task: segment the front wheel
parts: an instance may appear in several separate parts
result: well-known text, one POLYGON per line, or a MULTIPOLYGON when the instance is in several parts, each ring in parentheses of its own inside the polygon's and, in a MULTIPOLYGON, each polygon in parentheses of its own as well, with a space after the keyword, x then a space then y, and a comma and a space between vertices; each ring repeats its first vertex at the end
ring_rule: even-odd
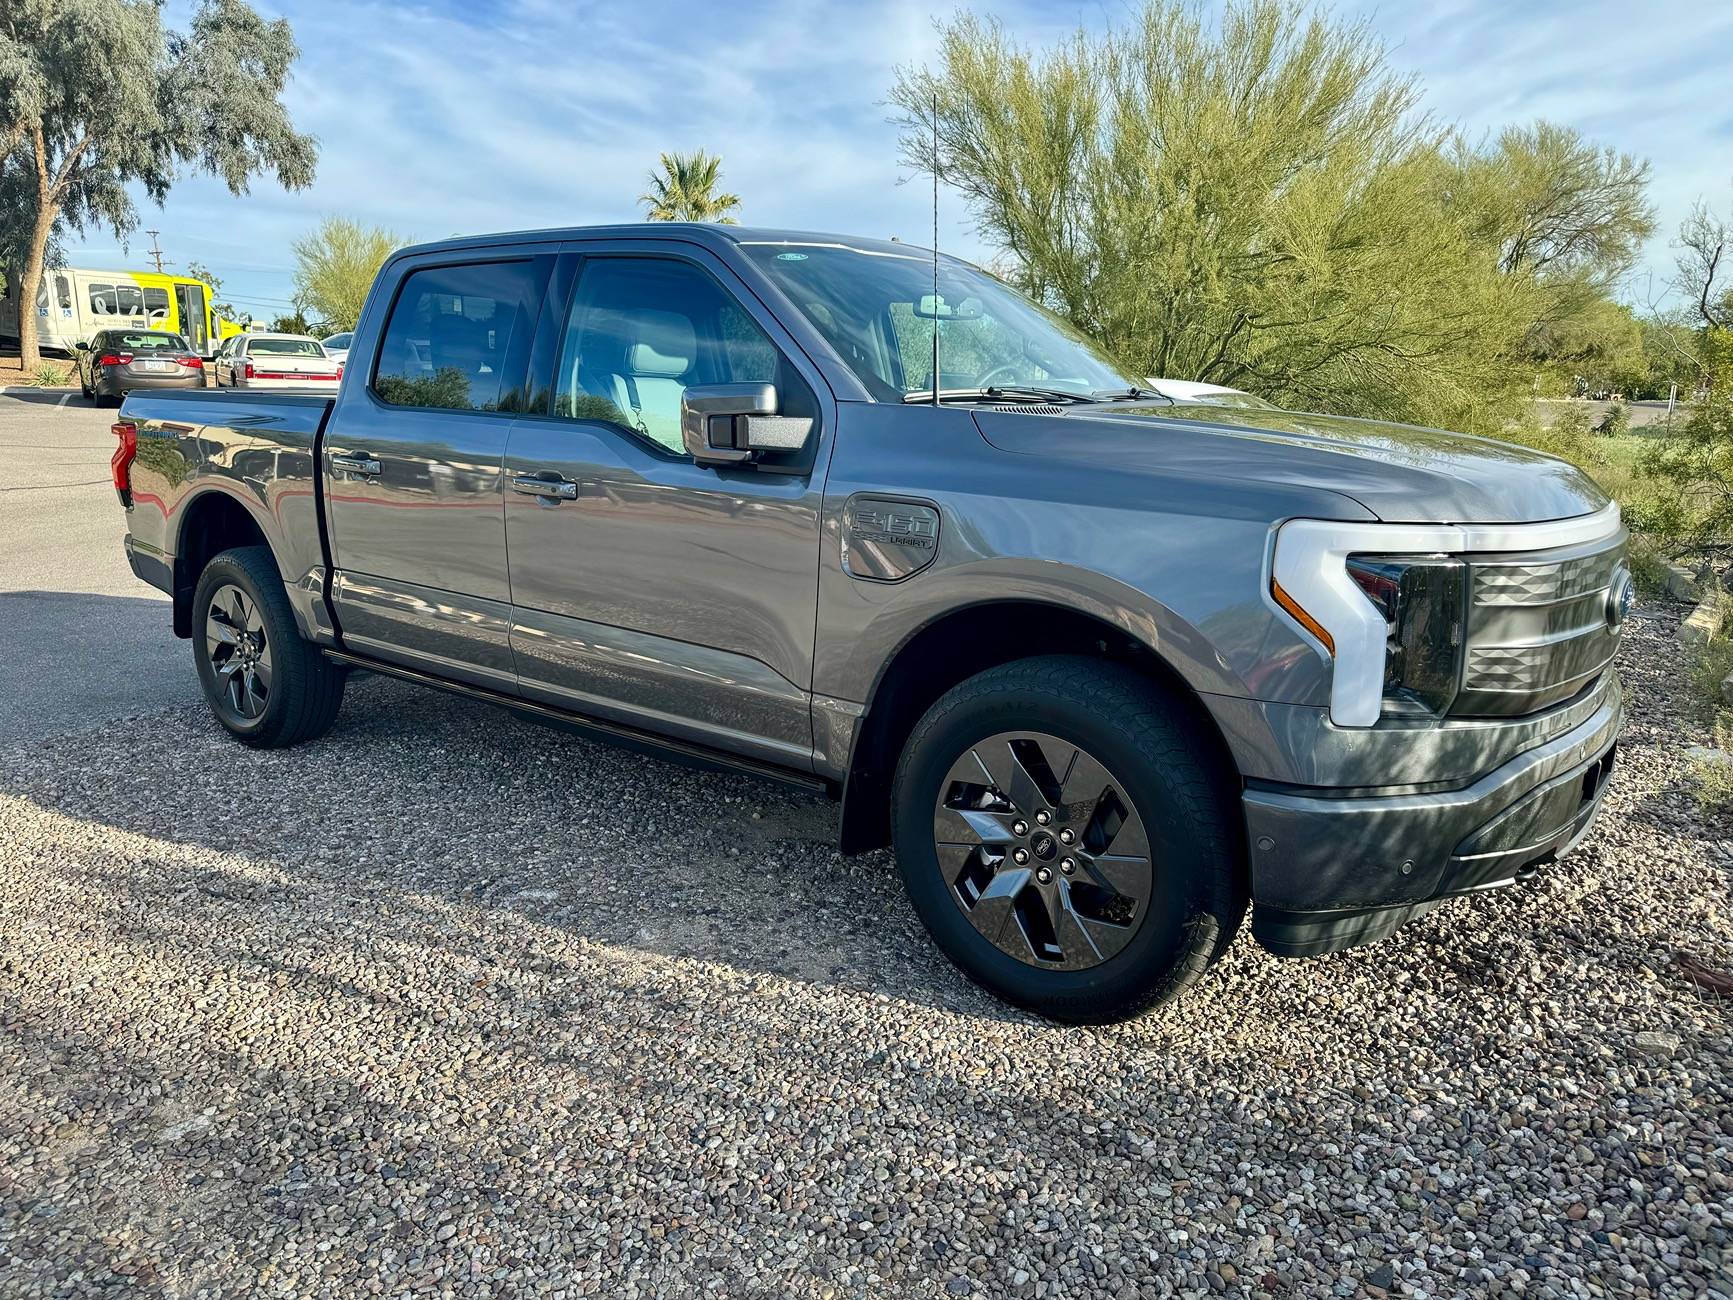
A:
POLYGON ((202 572, 195 592, 192 615, 195 659, 206 700, 219 722, 241 742, 259 748, 285 747, 318 737, 330 728, 341 704, 346 673, 301 637, 269 547, 235 548, 215 556, 202 572))
POLYGON ((1233 815, 1228 775, 1195 736, 1195 720, 1157 685, 1124 666, 1079 657, 1055 656, 1019 661, 984 672, 952 689, 917 723, 900 761, 892 792, 897 863, 910 897, 935 941, 966 974, 1001 997, 1058 1020, 1082 1024, 1128 1018, 1192 985, 1229 945, 1246 908, 1242 837, 1233 815))

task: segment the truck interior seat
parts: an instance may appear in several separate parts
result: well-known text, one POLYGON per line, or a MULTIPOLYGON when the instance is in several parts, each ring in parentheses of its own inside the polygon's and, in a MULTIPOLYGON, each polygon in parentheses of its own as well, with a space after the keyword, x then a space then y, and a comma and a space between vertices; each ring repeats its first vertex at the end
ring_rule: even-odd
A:
POLYGON ((595 314, 585 329, 579 364, 579 384, 586 392, 609 399, 619 410, 626 412, 639 431, 672 451, 684 450, 680 430, 680 404, 697 352, 696 333, 688 316, 672 312, 640 310, 632 313, 604 312, 595 314))

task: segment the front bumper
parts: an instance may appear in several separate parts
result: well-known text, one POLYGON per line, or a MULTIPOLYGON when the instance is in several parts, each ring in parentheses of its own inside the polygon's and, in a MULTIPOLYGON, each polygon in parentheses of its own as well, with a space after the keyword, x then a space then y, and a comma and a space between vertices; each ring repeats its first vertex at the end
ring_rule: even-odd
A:
POLYGON ((1428 793, 1336 795, 1327 790, 1259 787, 1246 790, 1244 804, 1252 871, 1253 934, 1264 947, 1282 956, 1315 955, 1374 941, 1447 898, 1513 883, 1573 848, 1592 824, 1612 769, 1622 717, 1622 693, 1616 677, 1610 677, 1593 712, 1569 730, 1510 759, 1461 789, 1428 793))

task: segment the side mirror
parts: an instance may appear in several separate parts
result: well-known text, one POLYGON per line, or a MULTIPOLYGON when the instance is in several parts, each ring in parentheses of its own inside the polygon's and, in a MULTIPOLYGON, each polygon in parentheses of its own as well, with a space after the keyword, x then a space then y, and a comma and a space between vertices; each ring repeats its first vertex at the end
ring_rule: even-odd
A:
POLYGON ((90 344, 86 341, 78 341, 74 343, 75 350, 82 352, 90 350, 90 344))
POLYGON ((698 463, 735 464, 748 461, 761 451, 795 451, 804 446, 811 432, 811 419, 778 416, 778 395, 774 385, 767 383, 730 383, 687 387, 681 402, 681 433, 686 450, 698 463))

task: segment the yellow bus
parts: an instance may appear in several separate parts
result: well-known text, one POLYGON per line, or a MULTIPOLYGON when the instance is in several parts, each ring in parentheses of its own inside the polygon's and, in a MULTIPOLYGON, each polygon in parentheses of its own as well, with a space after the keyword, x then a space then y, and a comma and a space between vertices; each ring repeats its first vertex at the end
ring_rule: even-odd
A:
MULTIPOLYGON (((87 341, 98 331, 107 328, 161 329, 181 334, 195 352, 210 358, 225 339, 242 332, 242 326, 217 315, 211 304, 211 287, 195 278, 151 271, 108 271, 64 266, 46 271, 34 297, 40 347, 71 353, 78 342, 87 341)), ((7 294, 0 278, 0 338, 18 339, 18 304, 7 294)))

